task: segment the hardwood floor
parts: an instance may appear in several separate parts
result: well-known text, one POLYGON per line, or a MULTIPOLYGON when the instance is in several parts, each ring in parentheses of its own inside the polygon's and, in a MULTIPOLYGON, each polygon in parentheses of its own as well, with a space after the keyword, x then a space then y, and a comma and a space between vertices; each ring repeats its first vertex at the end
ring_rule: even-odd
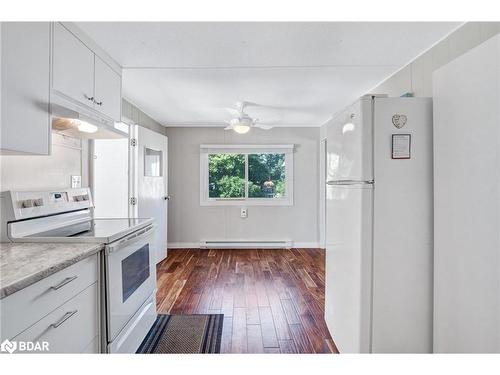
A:
POLYGON ((224 322, 221 347, 221 353, 336 353, 337 349, 329 334, 323 317, 324 307, 324 249, 302 249, 284 250, 280 249, 222 250, 172 249, 165 260, 157 266, 157 278, 158 282, 157 303, 158 312, 178 314, 217 313, 224 314, 224 322))

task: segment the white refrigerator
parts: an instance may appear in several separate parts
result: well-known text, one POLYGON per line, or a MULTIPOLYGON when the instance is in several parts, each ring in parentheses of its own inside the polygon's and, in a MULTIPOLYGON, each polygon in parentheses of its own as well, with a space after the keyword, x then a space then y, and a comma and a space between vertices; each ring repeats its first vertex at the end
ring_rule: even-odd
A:
POLYGON ((421 353, 432 352, 432 263, 433 221, 432 206, 432 101, 428 98, 394 98, 365 96, 336 116, 327 124, 326 239, 326 269, 325 318, 332 337, 341 353, 421 353))

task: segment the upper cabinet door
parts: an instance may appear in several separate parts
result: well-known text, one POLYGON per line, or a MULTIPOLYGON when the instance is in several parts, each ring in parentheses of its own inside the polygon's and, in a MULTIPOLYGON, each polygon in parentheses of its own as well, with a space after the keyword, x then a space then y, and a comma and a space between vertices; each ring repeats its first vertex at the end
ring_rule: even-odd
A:
POLYGON ((63 26, 59 23, 54 23, 53 61, 53 89, 73 99, 94 109, 94 53, 70 32, 63 26))
POLYGON ((117 73, 96 55, 95 58, 95 109, 100 112, 116 121, 121 121, 121 76, 117 73))
POLYGON ((50 150, 50 118, 49 114, 50 70, 50 42, 51 24, 47 22, 2 22, 0 27, 1 33, 1 112, 1 121, 0 153, 49 154, 50 150))

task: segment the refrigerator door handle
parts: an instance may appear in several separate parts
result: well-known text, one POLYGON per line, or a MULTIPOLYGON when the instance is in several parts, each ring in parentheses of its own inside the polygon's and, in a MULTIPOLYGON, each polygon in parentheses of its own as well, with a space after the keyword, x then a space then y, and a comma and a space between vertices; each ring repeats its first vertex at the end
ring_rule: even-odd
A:
POLYGON ((335 180, 333 181, 327 181, 326 184, 329 185, 370 185, 374 184, 374 180, 335 180))

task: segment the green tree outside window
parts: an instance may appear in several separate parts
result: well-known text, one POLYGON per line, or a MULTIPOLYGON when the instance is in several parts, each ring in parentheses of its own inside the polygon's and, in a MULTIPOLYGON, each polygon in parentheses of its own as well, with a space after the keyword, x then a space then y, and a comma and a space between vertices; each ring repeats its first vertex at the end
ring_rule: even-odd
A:
MULTIPOLYGON (((275 154, 263 153, 261 154, 248 154, 248 198, 281 198, 285 197, 285 154, 275 154)), ((245 154, 209 154, 209 198, 246 198, 245 193, 245 167, 246 159, 245 154)))

